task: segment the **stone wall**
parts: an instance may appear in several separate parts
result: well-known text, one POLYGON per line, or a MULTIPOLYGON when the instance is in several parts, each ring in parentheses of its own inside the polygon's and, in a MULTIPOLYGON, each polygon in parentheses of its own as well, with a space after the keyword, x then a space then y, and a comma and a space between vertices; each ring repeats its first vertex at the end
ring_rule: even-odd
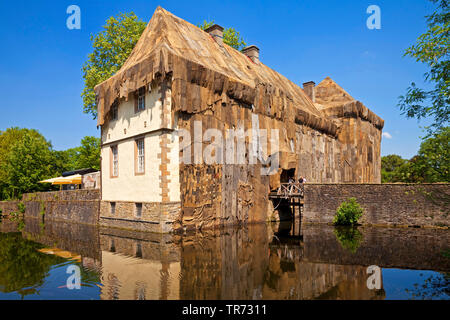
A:
POLYGON ((137 217, 136 210, 136 202, 131 202, 119 201, 115 202, 105 201, 101 201, 100 206, 100 220, 99 222, 101 226, 152 232, 163 233, 168 233, 173 231, 173 227, 174 221, 178 218, 180 210, 180 202, 170 202, 166 203, 156 202, 142 203, 141 215, 137 217), (112 203, 115 203, 115 209, 112 211, 112 203))
POLYGON ((65 201, 77 201, 100 200, 100 190, 94 189, 82 189, 80 190, 70 190, 50 192, 45 192, 27 193, 22 196, 22 201, 58 201, 58 200, 65 201))
POLYGON ((307 183, 305 187, 305 194, 303 216, 304 222, 323 223, 331 223, 337 209, 341 203, 351 197, 355 197, 364 209, 365 212, 360 222, 363 224, 374 225, 413 226, 441 227, 450 226, 449 208, 450 190, 450 184, 311 184, 307 183))
POLYGON ((22 232, 24 238, 43 244, 49 247, 55 247, 75 253, 79 254, 84 258, 92 258, 95 260, 101 260, 101 254, 99 232, 97 226, 77 223, 72 223, 64 221, 46 221, 45 226, 40 223, 40 220, 27 217, 25 220, 25 226, 22 232))
POLYGON ((0 207, 1 215, 7 215, 13 212, 17 212, 18 210, 18 203, 21 201, 0 201, 0 207))
POLYGON ((23 194, 22 201, 16 201, 0 202, 0 208, 4 216, 18 211, 18 204, 23 202, 25 209, 24 218, 33 218, 38 219, 43 222, 48 221, 65 221, 97 225, 99 220, 100 190, 95 190, 74 190, 51 192, 44 192, 23 194))

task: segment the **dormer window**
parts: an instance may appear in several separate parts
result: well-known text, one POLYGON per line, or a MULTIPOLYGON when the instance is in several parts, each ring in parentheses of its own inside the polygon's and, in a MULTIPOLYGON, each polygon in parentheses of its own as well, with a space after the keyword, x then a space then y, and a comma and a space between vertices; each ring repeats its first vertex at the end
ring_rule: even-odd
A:
POLYGON ((142 88, 139 88, 135 96, 135 113, 139 112, 140 111, 145 110, 145 87, 140 87, 142 88))

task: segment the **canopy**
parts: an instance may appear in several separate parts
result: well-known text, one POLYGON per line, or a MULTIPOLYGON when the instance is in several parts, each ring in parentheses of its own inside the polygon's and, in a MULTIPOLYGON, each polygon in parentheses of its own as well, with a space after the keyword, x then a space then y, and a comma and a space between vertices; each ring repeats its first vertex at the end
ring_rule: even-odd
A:
POLYGON ((82 184, 82 176, 78 174, 74 175, 65 177, 58 177, 41 181, 39 182, 42 183, 52 183, 52 185, 61 185, 78 184, 82 184))
POLYGON ((57 177, 59 178, 54 178, 41 181, 38 182, 40 183, 53 183, 56 179, 61 178, 63 177, 57 177))

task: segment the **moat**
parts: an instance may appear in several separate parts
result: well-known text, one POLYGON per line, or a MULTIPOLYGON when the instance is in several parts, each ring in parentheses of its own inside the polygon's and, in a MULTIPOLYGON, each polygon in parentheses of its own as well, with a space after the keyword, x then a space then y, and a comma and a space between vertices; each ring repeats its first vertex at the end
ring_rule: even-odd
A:
POLYGON ((445 229, 360 227, 351 229, 320 225, 300 225, 298 221, 269 224, 248 225, 244 227, 179 235, 143 233, 64 222, 45 222, 31 218, 20 221, 3 220, 0 224, 0 299, 196 299, 294 300, 307 299, 362 299, 366 300, 403 299, 450 299, 450 231, 445 229), (70 289, 67 283, 74 265, 80 269, 81 289, 70 289), (381 270, 377 279, 369 267, 381 270))

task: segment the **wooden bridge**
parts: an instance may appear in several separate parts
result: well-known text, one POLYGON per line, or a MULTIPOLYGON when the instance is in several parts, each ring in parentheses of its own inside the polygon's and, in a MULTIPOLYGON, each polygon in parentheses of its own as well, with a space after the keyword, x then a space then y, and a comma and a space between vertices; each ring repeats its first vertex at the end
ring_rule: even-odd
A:
MULTIPOLYGON (((304 185, 297 182, 291 183, 282 183, 279 188, 275 191, 269 193, 269 198, 273 200, 275 208, 279 210, 282 208, 290 207, 289 212, 289 218, 291 225, 290 231, 286 234, 278 234, 279 238, 280 236, 287 237, 292 241, 300 241, 304 239, 301 233, 301 229, 302 215, 304 200, 304 185), (296 226, 296 219, 298 222, 298 226, 296 226)), ((285 211, 286 213, 285 209, 281 209, 285 211)))
POLYGON ((299 199, 303 199, 304 195, 304 189, 303 184, 297 183, 282 183, 278 189, 277 191, 270 192, 269 197, 269 198, 274 199, 283 199, 290 200, 299 199))
POLYGON ((275 200, 275 199, 279 200, 274 202, 276 203, 276 209, 280 204, 284 203, 292 207, 292 219, 295 219, 297 217, 301 219, 303 205, 304 203, 303 198, 304 200, 304 188, 303 184, 296 182, 291 183, 282 183, 279 188, 275 191, 269 193, 269 198, 275 200), (296 210, 298 207, 298 211, 296 210))

